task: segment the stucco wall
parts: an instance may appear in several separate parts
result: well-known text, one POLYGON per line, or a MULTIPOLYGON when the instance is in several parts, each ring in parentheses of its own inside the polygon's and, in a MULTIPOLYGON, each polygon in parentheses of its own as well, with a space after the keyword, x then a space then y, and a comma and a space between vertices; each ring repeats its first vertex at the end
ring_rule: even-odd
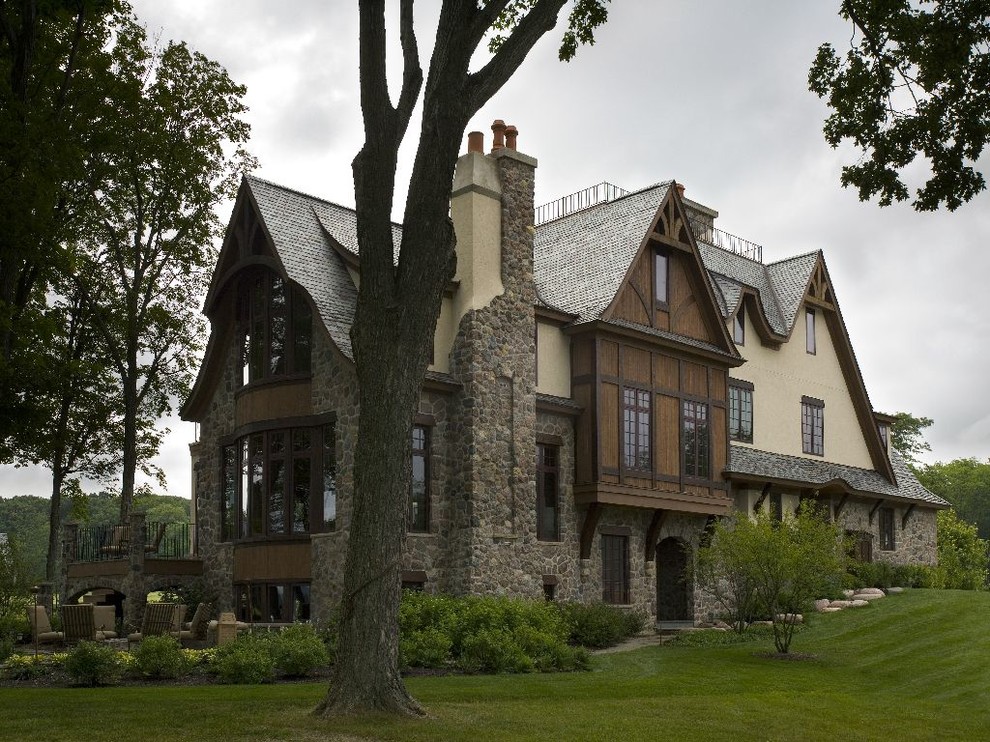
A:
POLYGON ((537 364, 538 372, 536 388, 538 392, 565 398, 571 398, 570 338, 556 325, 546 322, 536 321, 537 339, 537 364))

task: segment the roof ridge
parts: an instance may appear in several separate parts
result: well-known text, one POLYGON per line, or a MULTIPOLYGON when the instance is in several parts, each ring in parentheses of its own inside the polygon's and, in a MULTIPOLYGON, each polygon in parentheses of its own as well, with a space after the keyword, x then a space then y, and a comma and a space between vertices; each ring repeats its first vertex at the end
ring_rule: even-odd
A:
POLYGON ((821 249, 815 249, 804 253, 784 258, 765 264, 766 268, 784 263, 793 261, 813 255, 817 255, 823 252, 821 249))
MULTIPOLYGON (((260 182, 283 191, 297 195, 326 205, 333 206, 352 213, 356 216, 356 208, 338 203, 295 188, 288 187, 265 178, 262 178, 253 174, 244 174, 246 179, 260 182)), ((396 221, 390 220, 390 224, 401 228, 402 224, 396 221)))

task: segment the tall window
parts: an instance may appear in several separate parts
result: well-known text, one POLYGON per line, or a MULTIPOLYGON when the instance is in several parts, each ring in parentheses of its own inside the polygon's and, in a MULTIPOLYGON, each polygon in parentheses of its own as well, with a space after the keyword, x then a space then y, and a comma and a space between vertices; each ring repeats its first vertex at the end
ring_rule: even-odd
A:
POLYGON ((816 354, 816 314, 813 308, 806 309, 806 351, 810 354, 816 354))
POLYGON ((710 446, 708 404, 684 400, 683 405, 682 428, 682 437, 684 472, 685 476, 702 477, 710 477, 710 446))
POLYGON ((731 440, 753 443, 753 383, 735 380, 730 380, 729 389, 729 435, 731 440))
POLYGON ((741 303, 734 317, 733 324, 733 340, 738 345, 744 345, 745 341, 745 308, 741 303))
POLYGON ((545 541, 559 541, 559 448, 554 445, 537 443, 537 539, 545 541))
POLYGON ((895 527, 894 512, 893 508, 884 507, 879 510, 880 549, 888 551, 895 549, 895 527))
POLYGON ((808 397, 802 397, 802 449, 805 454, 824 456, 824 401, 808 397))
POLYGON ((269 537, 333 530, 336 516, 335 487, 335 466, 333 460, 334 425, 330 424, 316 427, 301 427, 252 433, 221 449, 222 480, 220 529, 222 539, 269 537), (322 491, 324 496, 313 495, 322 491))
POLYGON ((878 423, 878 432, 882 441, 885 450, 889 450, 889 427, 887 423, 881 422, 883 423, 878 423))
POLYGON ((649 470, 651 466, 650 447, 650 401, 651 393, 646 390, 625 388, 623 392, 623 439, 624 461, 626 468, 649 470))
POLYGON ((626 604, 630 603, 629 588, 628 537, 623 535, 601 534, 603 602, 614 604, 626 604))
POLYGON ((669 257, 665 252, 657 251, 654 256, 654 278, 655 300, 657 304, 667 304, 669 299, 669 257))
POLYGON ((408 529, 412 532, 429 532, 429 469, 430 447, 429 428, 421 425, 414 425, 412 429, 412 479, 410 487, 410 505, 408 529))
POLYGON ((281 277, 269 271, 257 270, 246 275, 240 286, 239 312, 242 364, 241 384, 245 384, 265 378, 309 373, 311 369, 312 318, 308 302, 301 293, 287 286, 281 277))

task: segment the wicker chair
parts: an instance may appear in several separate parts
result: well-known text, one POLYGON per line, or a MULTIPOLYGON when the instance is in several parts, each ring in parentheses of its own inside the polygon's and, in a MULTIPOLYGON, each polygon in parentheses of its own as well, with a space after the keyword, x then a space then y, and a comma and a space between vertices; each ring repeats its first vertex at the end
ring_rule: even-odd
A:
POLYGON ((190 622, 182 624, 182 628, 178 630, 173 629, 170 634, 181 641, 186 640, 206 640, 208 619, 209 604, 200 602, 197 607, 190 622))
POLYGON ((35 605, 27 607, 28 617, 32 632, 32 638, 35 643, 48 643, 61 642, 65 639, 63 632, 53 631, 47 612, 44 606, 40 605, 35 605))
POLYGON ((146 636, 166 635, 171 631, 176 612, 176 604, 168 603, 148 603, 145 608, 140 631, 127 635, 128 643, 141 642, 146 636))
POLYGON ((82 641, 97 641, 97 635, 94 615, 93 604, 68 604, 61 607, 61 611, 65 644, 73 644, 82 641))

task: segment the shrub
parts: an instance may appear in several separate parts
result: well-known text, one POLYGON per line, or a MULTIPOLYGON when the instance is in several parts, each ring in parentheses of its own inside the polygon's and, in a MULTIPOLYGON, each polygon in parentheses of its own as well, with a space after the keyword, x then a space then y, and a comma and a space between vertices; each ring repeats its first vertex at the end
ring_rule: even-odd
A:
POLYGON ((988 541, 979 538, 976 526, 960 519, 954 510, 950 509, 937 512, 937 533, 938 569, 944 576, 944 586, 949 589, 961 589, 976 590, 983 589, 987 586, 988 571, 988 541))
POLYGON ((157 679, 170 678, 176 678, 187 673, 191 666, 184 655, 178 641, 169 636, 150 636, 145 638, 133 652, 135 670, 145 677, 157 679))
POLYGON ((276 668, 289 677, 301 677, 309 674, 314 670, 329 664, 329 654, 326 646, 312 626, 308 624, 295 624, 285 628, 269 640, 272 653, 276 668))
POLYGON ((559 608, 569 630, 569 641, 573 644, 584 647, 601 648, 612 646, 633 635, 641 629, 643 619, 641 614, 633 614, 633 618, 628 618, 623 610, 604 603, 581 604, 577 603, 560 603, 559 608))
POLYGON ((440 628, 428 628, 424 629, 401 633, 399 651, 402 665, 407 667, 444 668, 450 661, 453 644, 453 640, 448 632, 440 628))
POLYGON ((489 672, 493 673, 514 672, 529 672, 535 668, 534 662, 523 650, 509 631, 495 628, 483 628, 473 633, 467 634, 464 638, 458 663, 461 668, 469 672, 489 672))
POLYGON ((269 639, 259 636, 247 635, 218 647, 210 668, 224 683, 239 684, 255 684, 273 682, 275 674, 275 661, 273 657, 269 639))
POLYGON ((118 658, 118 654, 113 648, 102 643, 96 642, 83 641, 70 651, 65 661, 65 669, 69 676, 78 684, 90 686, 107 685, 117 682, 121 676, 123 668, 118 658))

